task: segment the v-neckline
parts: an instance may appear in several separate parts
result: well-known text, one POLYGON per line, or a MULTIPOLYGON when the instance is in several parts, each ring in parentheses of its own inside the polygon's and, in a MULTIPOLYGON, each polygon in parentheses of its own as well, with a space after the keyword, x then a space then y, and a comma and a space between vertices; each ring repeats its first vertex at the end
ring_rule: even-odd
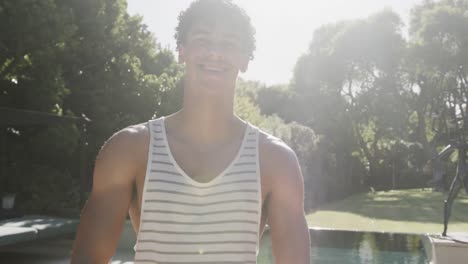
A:
POLYGON ((190 183, 196 186, 205 186, 214 184, 220 180, 232 167, 239 158, 244 147, 247 136, 249 133, 249 129, 250 127, 249 122, 246 122, 246 125, 243 137, 240 145, 234 157, 226 167, 217 175, 210 180, 206 182, 201 182, 196 180, 187 174, 184 169, 180 166, 175 158, 172 153, 167 135, 167 133, 165 121, 165 117, 161 117, 160 122, 164 139, 164 143, 170 160, 178 172, 184 176, 190 183))

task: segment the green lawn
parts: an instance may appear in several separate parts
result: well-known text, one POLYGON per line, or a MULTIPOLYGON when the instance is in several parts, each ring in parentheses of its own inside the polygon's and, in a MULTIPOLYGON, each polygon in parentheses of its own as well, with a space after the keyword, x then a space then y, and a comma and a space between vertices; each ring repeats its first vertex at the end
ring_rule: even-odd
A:
MULTIPOLYGON (((437 192, 433 192, 430 190, 412 189, 414 190, 400 190, 359 194, 322 206, 318 210, 307 215, 309 226, 314 227, 349 230, 376 231, 414 233, 441 233, 443 229, 443 201, 447 195, 437 192)), ((452 213, 449 224, 448 232, 468 232, 468 197, 462 189, 453 206, 452 213)))

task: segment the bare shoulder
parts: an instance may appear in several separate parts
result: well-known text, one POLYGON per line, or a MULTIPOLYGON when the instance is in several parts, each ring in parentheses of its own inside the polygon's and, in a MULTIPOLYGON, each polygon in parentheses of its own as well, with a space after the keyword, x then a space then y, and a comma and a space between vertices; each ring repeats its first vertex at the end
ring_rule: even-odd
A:
POLYGON ((274 171, 288 169, 286 168, 292 169, 298 165, 297 161, 297 157, 295 153, 285 142, 278 138, 260 130, 259 141, 259 147, 262 169, 266 169, 268 171, 274 171))
POLYGON ((107 149, 117 150, 121 149, 126 151, 119 151, 114 154, 135 154, 135 152, 141 152, 141 147, 147 143, 149 138, 149 131, 147 123, 140 123, 142 124, 132 125, 127 127, 117 132, 110 137, 104 144, 101 150, 101 152, 107 149))
POLYGON ((262 131, 260 131, 259 140, 260 170, 261 172, 263 185, 267 193, 273 192, 276 190, 285 190, 285 187, 289 186, 292 190, 290 191, 297 191, 301 189, 303 184, 303 178, 296 154, 285 142, 280 139, 262 131))
POLYGON ((117 132, 106 141, 99 152, 96 161, 94 180, 95 186, 109 186, 109 182, 115 182, 128 183, 132 182, 139 171, 145 164, 148 148, 149 130, 146 122, 141 124, 133 125, 125 128, 117 132))

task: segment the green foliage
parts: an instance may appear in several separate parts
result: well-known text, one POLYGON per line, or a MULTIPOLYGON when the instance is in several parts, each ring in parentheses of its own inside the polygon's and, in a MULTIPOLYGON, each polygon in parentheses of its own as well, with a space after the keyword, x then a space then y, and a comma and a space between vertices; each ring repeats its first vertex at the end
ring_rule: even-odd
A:
POLYGON ((401 31, 402 23, 397 14, 384 10, 365 19, 343 21, 323 26, 315 31, 308 50, 297 62, 292 83, 287 87, 264 87, 258 90, 255 97, 263 114, 278 115, 288 121, 297 121, 311 128, 317 136, 321 175, 326 175, 320 186, 346 186, 334 193, 327 194, 325 200, 338 198, 339 194, 371 187, 378 189, 405 188, 424 186, 429 179, 422 172, 425 163, 451 138, 467 138, 468 94, 466 68, 468 49, 468 1, 426 1, 412 10, 409 40, 405 39, 401 31))
POLYGON ((261 124, 264 118, 261 114, 259 108, 255 105, 250 97, 240 95, 242 96, 237 96, 235 97, 234 106, 234 111, 240 118, 248 121, 253 124, 259 126, 257 125, 261 124))
POLYGON ((467 75, 468 61, 468 15, 468 5, 466 1, 441 1, 439 2, 427 2, 415 8, 412 15, 411 37, 410 41, 411 47, 411 56, 413 69, 411 75, 415 84, 419 89, 419 101, 420 107, 426 109, 426 118, 420 110, 421 127, 425 124, 435 132, 433 139, 437 145, 449 139, 466 138, 468 134, 468 127, 467 123, 468 109, 466 105, 468 101, 467 75))
MULTIPOLYGON (((69 171, 63 170, 58 170, 51 167, 43 166, 35 164, 30 169, 35 172, 29 175, 23 179, 20 190, 17 192, 19 208, 22 212, 35 213, 51 212, 60 209, 71 209, 78 208, 79 204, 79 191, 77 187, 79 185, 79 181, 71 175, 69 171)), ((31 173, 26 171, 23 173, 31 173)))
POLYGON ((62 69, 59 62, 59 53, 63 52, 63 43, 67 40, 74 28, 67 17, 67 11, 53 1, 43 1, 22 0, 18 1, 3 1, 0 5, 0 29, 2 33, 0 37, 0 85, 2 93, 0 95, 0 104, 4 106, 11 106, 52 112, 56 104, 61 104, 68 92, 61 77, 62 69))
POLYGON ((296 106, 294 119, 309 125, 313 130, 327 138, 332 152, 331 161, 336 160, 337 178, 355 177, 352 173, 345 176, 341 174, 351 170, 354 157, 360 158, 363 166, 368 168, 368 179, 364 178, 368 185, 380 185, 380 176, 387 162, 384 155, 386 142, 396 138, 404 133, 404 121, 407 110, 402 97, 404 78, 400 65, 403 60, 405 43, 400 31, 402 23, 397 15, 390 11, 385 10, 366 19, 346 21, 324 26, 316 31, 308 52, 299 59, 296 66, 292 88, 295 93, 291 105, 296 106))
POLYGON ((293 112, 297 109, 293 107, 294 101, 294 94, 289 88, 289 86, 283 85, 278 85, 276 86, 266 87, 258 90, 257 95, 257 101, 261 110, 262 114, 267 115, 271 115, 276 114, 289 123, 297 113, 293 112))
POLYGON ((79 181, 74 175, 78 165, 76 152, 78 130, 75 126, 67 125, 55 125, 48 127, 43 127, 23 128, 17 131, 12 131, 7 144, 8 156, 9 159, 6 178, 2 179, 2 184, 0 187, 0 193, 16 193, 18 202, 18 209, 31 213, 39 213, 45 210, 64 208, 77 208, 79 199, 79 181))
MULTIPOLYGON (((68 0, 64 1, 48 0, 7 0, 0 2, 0 105, 18 108, 36 110, 63 115, 85 116, 92 120, 87 129, 87 160, 92 161, 103 142, 115 131, 132 124, 144 122, 156 115, 166 114, 171 103, 162 101, 170 98, 180 77, 180 70, 171 51, 160 48, 154 37, 143 23, 141 17, 127 15, 125 0, 68 0)), ((10 171, 17 171, 19 178, 34 174, 34 170, 39 169, 45 181, 31 180, 38 188, 28 192, 42 196, 34 202, 47 201, 58 206, 53 200, 62 201, 65 195, 77 192, 77 143, 80 136, 76 128, 70 125, 61 127, 25 127, 11 128, 7 133, 10 171), (56 186, 43 186, 61 175, 67 181, 55 180, 56 186), (71 176, 74 182, 73 190, 69 190, 64 186, 71 176), (17 164, 27 164, 30 161, 32 165, 19 170, 17 164), (38 194, 40 187, 49 191, 38 194), (68 191, 58 192, 59 186, 68 191)), ((19 186, 19 182, 9 181, 9 186, 19 186)), ((88 175, 93 164, 88 162, 88 175)))
POLYGON ((322 168, 323 159, 328 157, 325 150, 318 150, 325 145, 320 142, 320 138, 308 127, 296 122, 286 123, 279 117, 275 114, 267 116, 261 113, 259 106, 252 99, 254 96, 259 102, 263 91, 271 88, 259 88, 257 83, 253 82, 249 83, 243 82, 241 87, 236 90, 236 98, 234 108, 237 115, 241 118, 259 127, 266 132, 279 138, 291 147, 295 152, 298 158, 302 173, 304 177, 305 191, 305 209, 312 209, 327 200, 326 197, 331 196, 325 191, 327 187, 332 188, 333 182, 327 180, 327 176, 330 171, 323 173, 322 168))

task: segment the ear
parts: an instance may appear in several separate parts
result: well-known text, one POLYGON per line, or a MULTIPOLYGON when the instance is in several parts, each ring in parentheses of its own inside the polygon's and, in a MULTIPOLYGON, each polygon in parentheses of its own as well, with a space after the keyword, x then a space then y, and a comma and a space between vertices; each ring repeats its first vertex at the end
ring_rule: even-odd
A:
POLYGON ((242 60, 240 66, 239 70, 243 73, 245 73, 247 71, 250 59, 246 56, 241 59, 242 60))

